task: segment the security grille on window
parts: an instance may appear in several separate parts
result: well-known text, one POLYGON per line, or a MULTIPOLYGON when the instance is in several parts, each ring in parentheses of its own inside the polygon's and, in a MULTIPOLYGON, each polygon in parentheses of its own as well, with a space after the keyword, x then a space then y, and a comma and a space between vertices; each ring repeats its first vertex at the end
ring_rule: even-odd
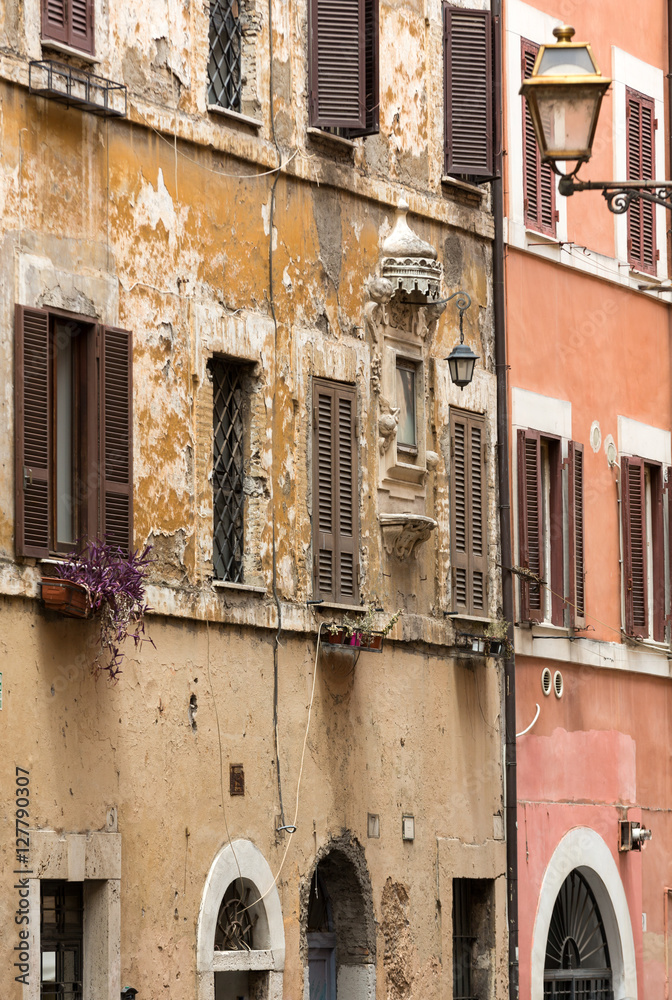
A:
POLYGON ((61 1000, 82 1000, 83 906, 83 886, 82 882, 48 881, 40 882, 40 942, 41 962, 40 997, 57 997, 61 1000))
POLYGON ((208 100, 210 104, 234 111, 241 112, 242 82, 242 27, 240 15, 240 0, 211 0, 210 7, 209 40, 209 79, 208 100))
POLYGON ((99 325, 93 320, 60 311, 16 307, 15 369, 16 555, 39 557, 65 553, 86 537, 101 536, 127 553, 132 545, 132 344, 129 332, 99 325))
POLYGON ((236 583, 243 581, 244 510, 244 471, 243 366, 220 359, 214 359, 209 363, 213 381, 213 496, 214 516, 213 567, 215 579, 236 583))
POLYGON ((494 904, 493 881, 489 879, 476 879, 456 878, 453 882, 453 1000, 474 1000, 492 995, 492 974, 494 951, 494 904))

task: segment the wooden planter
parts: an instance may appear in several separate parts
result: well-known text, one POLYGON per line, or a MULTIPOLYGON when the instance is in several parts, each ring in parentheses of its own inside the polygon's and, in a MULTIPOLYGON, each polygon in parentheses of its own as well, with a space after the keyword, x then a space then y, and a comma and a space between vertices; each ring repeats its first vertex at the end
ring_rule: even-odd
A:
POLYGON ((46 607, 66 616, 78 618, 88 618, 89 612, 88 591, 84 585, 67 580, 43 577, 41 581, 41 597, 46 607))
POLYGON ((346 636, 346 630, 340 627, 336 633, 326 632, 326 639, 329 644, 337 646, 341 649, 351 651, 366 651, 382 653, 383 643, 384 636, 382 632, 371 632, 363 633, 356 629, 351 636, 346 636))

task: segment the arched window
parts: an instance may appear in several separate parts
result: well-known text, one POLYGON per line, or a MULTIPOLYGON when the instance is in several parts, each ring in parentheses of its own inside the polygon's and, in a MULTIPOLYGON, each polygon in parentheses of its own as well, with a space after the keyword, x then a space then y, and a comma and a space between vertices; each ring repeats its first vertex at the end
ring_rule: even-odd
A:
POLYGON ((555 901, 547 939, 544 976, 544 997, 560 1000, 613 1000, 612 977, 607 940, 601 915, 593 893, 586 880, 576 868, 566 878, 555 901))
POLYGON ((199 916, 197 944, 197 964, 200 1000, 274 1000, 282 995, 282 972, 284 968, 284 931, 279 896, 270 868, 259 850, 248 841, 237 840, 222 848, 215 859, 208 874, 199 916))
POLYGON ((375 925, 373 917, 371 888, 363 852, 359 844, 344 837, 319 860, 311 879, 308 898, 303 900, 308 963, 307 972, 309 1000, 347 1000, 351 997, 375 996, 375 925))

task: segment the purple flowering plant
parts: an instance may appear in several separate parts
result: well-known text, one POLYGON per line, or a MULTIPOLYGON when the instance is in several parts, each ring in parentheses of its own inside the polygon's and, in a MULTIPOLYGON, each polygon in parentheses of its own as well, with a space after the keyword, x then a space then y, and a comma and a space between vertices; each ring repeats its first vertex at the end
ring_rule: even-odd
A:
POLYGON ((125 655, 120 648, 129 637, 137 648, 144 640, 154 644, 152 639, 145 635, 144 615, 151 610, 145 600, 145 579, 151 560, 151 545, 126 555, 120 547, 95 538, 69 554, 57 568, 59 577, 82 585, 86 588, 90 614, 99 621, 100 628, 99 643, 101 648, 93 664, 95 674, 107 671, 110 679, 117 679, 125 655))

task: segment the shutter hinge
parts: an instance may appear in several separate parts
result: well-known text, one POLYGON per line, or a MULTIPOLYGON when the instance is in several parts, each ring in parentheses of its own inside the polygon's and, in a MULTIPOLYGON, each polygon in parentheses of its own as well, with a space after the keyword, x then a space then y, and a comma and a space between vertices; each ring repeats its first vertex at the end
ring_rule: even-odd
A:
POLYGON ((655 259, 657 262, 660 258, 660 253, 658 249, 656 249, 655 254, 655 259))
POLYGON ((561 464, 563 468, 569 468, 570 464, 570 460, 568 455, 566 458, 562 459, 562 460, 561 464))
POLYGON ((654 119, 653 126, 654 130, 657 130, 658 128, 658 118, 654 119))
POLYGON ((360 422, 358 417, 355 417, 354 424, 354 431, 355 441, 359 440, 360 434, 360 422))
POLYGON ((556 210, 554 213, 554 220, 556 223, 559 222, 559 210, 556 210))
POLYGON ((32 469, 24 466, 24 489, 27 487, 32 486, 33 481, 32 478, 32 469))

